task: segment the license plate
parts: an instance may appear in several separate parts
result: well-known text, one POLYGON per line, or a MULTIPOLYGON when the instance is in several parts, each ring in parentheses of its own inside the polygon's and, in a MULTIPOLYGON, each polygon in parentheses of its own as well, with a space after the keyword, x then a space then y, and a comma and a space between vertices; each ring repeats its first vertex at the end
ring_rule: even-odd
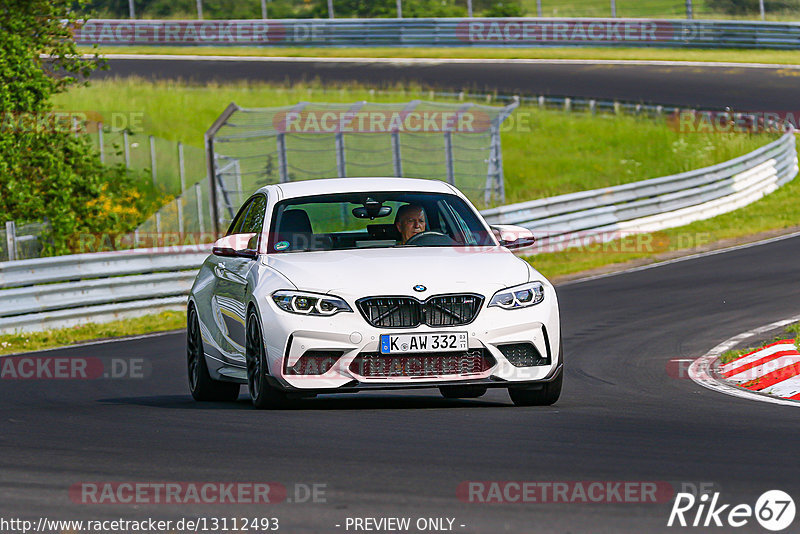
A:
POLYGON ((381 353, 386 354, 424 352, 437 352, 466 351, 468 348, 467 332, 452 332, 450 333, 420 334, 401 334, 381 335, 381 353))

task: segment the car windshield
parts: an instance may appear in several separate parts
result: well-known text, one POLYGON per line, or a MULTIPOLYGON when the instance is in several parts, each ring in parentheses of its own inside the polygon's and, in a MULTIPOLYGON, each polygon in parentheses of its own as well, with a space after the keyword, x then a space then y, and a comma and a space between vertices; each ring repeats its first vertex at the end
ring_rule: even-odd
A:
POLYGON ((495 243, 473 210, 459 196, 438 193, 380 192, 353 193, 302 197, 279 202, 274 211, 269 242, 269 253, 284 253, 319 250, 339 250, 365 248, 489 246, 495 243))

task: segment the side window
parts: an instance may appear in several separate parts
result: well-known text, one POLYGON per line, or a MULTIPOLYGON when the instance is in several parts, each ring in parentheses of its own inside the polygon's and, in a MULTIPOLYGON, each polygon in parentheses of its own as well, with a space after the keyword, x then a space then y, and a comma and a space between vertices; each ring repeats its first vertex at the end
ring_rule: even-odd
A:
POLYGON ((242 227, 245 221, 246 217, 253 202, 254 201, 250 200, 242 207, 235 218, 232 222, 226 235, 233 235, 243 233, 242 227))
POLYGON ((239 233, 259 233, 262 231, 264 222, 267 200, 263 195, 259 194, 256 198, 253 199, 241 229, 239 233))

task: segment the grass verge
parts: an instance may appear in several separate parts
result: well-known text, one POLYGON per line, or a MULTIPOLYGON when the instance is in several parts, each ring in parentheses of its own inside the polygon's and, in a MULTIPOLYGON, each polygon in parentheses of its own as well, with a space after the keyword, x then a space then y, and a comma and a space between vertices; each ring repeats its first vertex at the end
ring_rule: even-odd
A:
POLYGON ((186 311, 166 311, 156 314, 99 324, 92 323, 71 328, 25 333, 0 335, 0 355, 29 352, 72 345, 94 340, 139 335, 185 328, 186 322, 186 311))
POLYGON ((746 354, 754 351, 781 340, 788 339, 795 339, 795 345, 800 349, 798 345, 798 339, 800 339, 800 323, 795 323, 786 327, 785 327, 783 335, 776 336, 770 340, 766 340, 756 346, 747 348, 732 350, 728 351, 721 355, 719 359, 722 364, 726 364, 746 354))
POLYGON ((682 255, 703 250, 725 239, 732 245, 743 238, 756 234, 793 228, 800 224, 800 204, 796 201, 800 193, 800 179, 795 179, 776 191, 741 209, 691 224, 654 233, 635 235, 603 245, 590 245, 525 257, 528 261, 549 278, 557 278, 602 267, 618 270, 633 262, 651 263, 669 256, 682 255))
MULTIPOLYGON (((793 65, 800 64, 797 51, 787 50, 762 50, 728 49, 719 50, 615 47, 568 47, 511 48, 477 47, 411 48, 377 47, 373 48, 351 47, 329 48, 285 47, 157 46, 132 45, 128 46, 101 46, 96 50, 101 54, 183 55, 220 56, 294 57, 321 57, 394 58, 519 59, 616 60, 679 61, 742 63, 758 63, 782 65, 793 65)), ((94 53, 95 49, 81 46, 82 53, 94 53)))
MULTIPOLYGON (((680 134, 665 123, 631 116, 593 115, 581 112, 567 113, 522 106, 504 123, 502 135, 504 168, 508 203, 615 185, 692 170, 728 160, 756 149, 775 137, 763 136, 704 134, 680 134)), ((385 91, 378 91, 356 84, 333 85, 316 83, 287 86, 264 84, 236 84, 193 86, 177 82, 153 82, 140 79, 95 81, 90 87, 73 89, 54 98, 57 109, 67 111, 84 110, 137 114, 142 117, 142 129, 149 134, 203 148, 203 133, 231 101, 245 107, 271 107, 292 105, 300 101, 349 102, 364 100, 381 103, 404 102, 417 98, 432 99, 431 94, 418 88, 395 87, 385 91)), ((187 176, 187 184, 205 178, 201 176, 187 176)), ((143 143, 137 150, 147 150, 143 143)))

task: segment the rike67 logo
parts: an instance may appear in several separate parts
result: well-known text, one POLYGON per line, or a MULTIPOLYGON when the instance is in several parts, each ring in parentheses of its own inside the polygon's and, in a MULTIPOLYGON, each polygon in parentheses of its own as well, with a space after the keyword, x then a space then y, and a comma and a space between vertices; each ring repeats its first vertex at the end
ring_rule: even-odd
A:
POLYGON ((705 493, 697 497, 690 493, 677 493, 667 524, 668 527, 676 526, 685 527, 720 527, 725 526, 737 528, 747 525, 754 519, 764 528, 775 532, 785 530, 792 524, 796 514, 795 504, 791 496, 780 490, 770 490, 761 495, 757 500, 754 507, 748 504, 723 504, 720 500, 720 493, 716 492, 711 495, 705 493))

